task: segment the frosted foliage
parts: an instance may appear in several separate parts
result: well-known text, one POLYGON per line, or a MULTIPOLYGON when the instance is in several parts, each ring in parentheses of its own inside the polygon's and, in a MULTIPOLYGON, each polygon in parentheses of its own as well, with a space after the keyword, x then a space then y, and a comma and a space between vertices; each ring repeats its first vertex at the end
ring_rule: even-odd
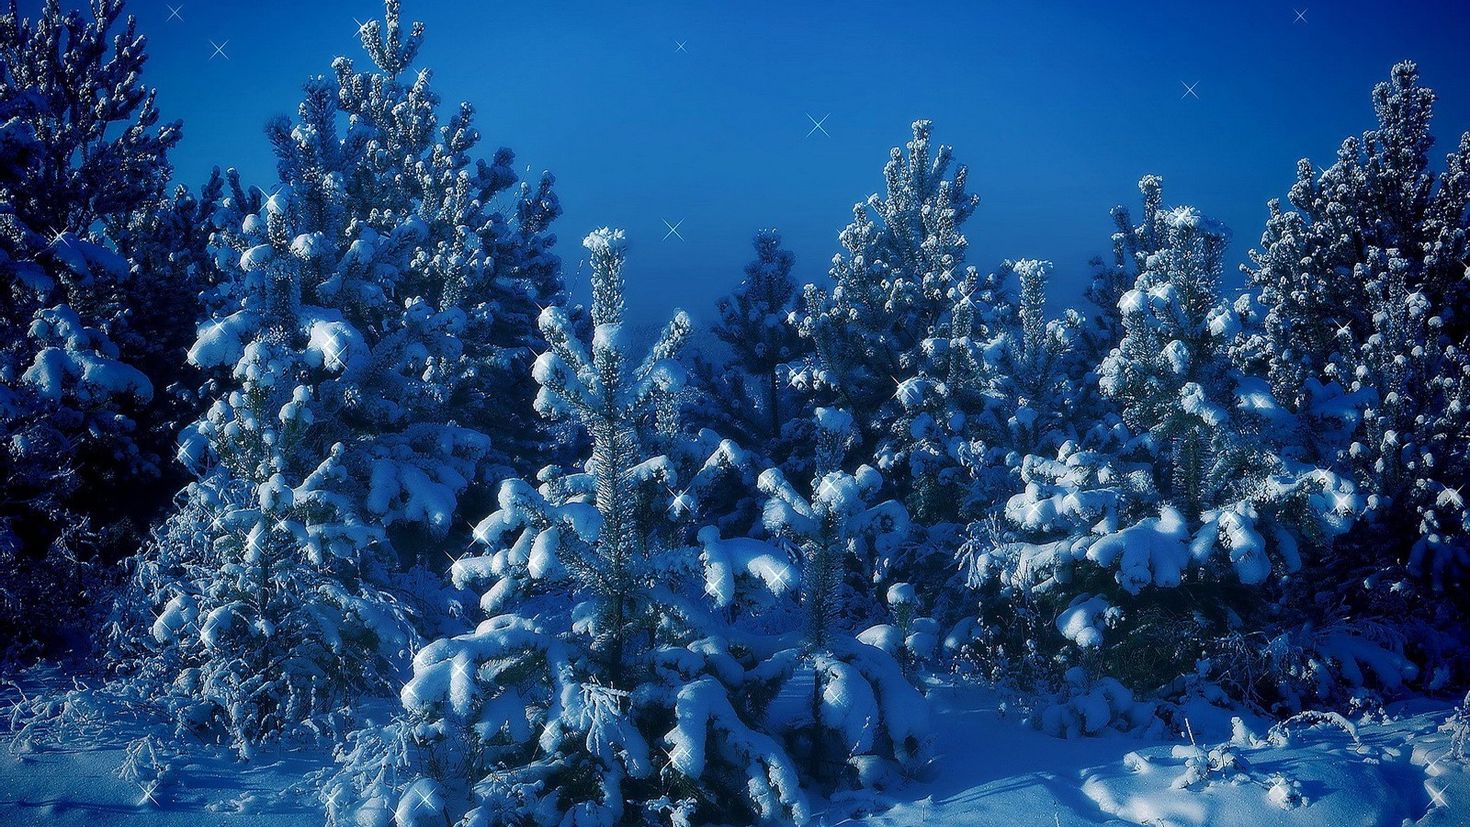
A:
MULTIPOLYGON (((1196 207, 1167 204, 1159 176, 1138 182, 1140 209, 1111 211, 1111 259, 1095 259, 1082 306, 1049 311, 1054 266, 1038 257, 968 264, 969 175, 921 119, 886 161, 882 190, 855 205, 825 280, 803 285, 776 229, 756 230, 743 274, 705 336, 682 310, 651 331, 628 308, 630 235, 608 226, 581 233, 589 302, 571 303, 550 225, 562 212, 549 174, 521 182, 510 150, 485 151, 472 106, 446 106, 420 56, 426 31, 385 0, 383 17, 358 26, 366 60, 337 57, 266 130, 277 176, 259 189, 217 170, 199 190, 167 189, 178 125, 162 124, 141 75, 146 45, 115 0, 72 12, 46 0, 34 21, 0 10, 0 667, 99 628, 98 687, 30 694, 49 671, 18 672, 11 715, 17 753, 121 723, 147 732, 126 748, 122 776, 150 800, 166 774, 224 747, 246 763, 284 748, 332 752, 339 767, 313 775, 330 825, 469 827, 794 824, 861 818, 934 820, 930 800, 894 790, 962 758, 1014 709, 1050 736, 1182 734, 1191 743, 1141 749, 1086 773, 1078 816, 1203 821, 1221 813, 1302 812, 1312 779, 1255 773, 1242 753, 1291 750, 1292 727, 1329 723, 1332 750, 1378 731, 1425 741, 1407 759, 1448 785, 1456 768, 1424 759, 1435 743, 1466 741, 1463 710, 1439 737, 1430 712, 1400 715, 1402 695, 1447 696, 1465 682, 1463 581, 1470 570, 1470 240, 1470 133, 1438 165, 1431 156, 1433 96, 1406 62, 1372 93, 1378 122, 1321 169, 1303 160, 1286 202, 1274 202, 1239 295, 1222 297, 1230 232, 1196 207), (930 724, 931 691, 951 732, 930 724), (1287 719, 1259 739, 1267 715, 1287 719)), ((1384 763, 1367 754, 1331 763, 1333 784, 1384 763)))
MULTIPOLYGON (((1119 299, 1124 337, 1099 367, 1099 384, 1105 396, 1120 404, 1124 425, 1136 433, 1146 432, 1161 449, 1154 470, 1158 490, 1174 511, 1159 520, 1189 534, 1194 563, 1204 565, 1217 553, 1227 557, 1242 583, 1261 584, 1270 572, 1269 546, 1278 545, 1276 557, 1288 572, 1301 565, 1295 550, 1298 537, 1314 542, 1341 533, 1356 502, 1350 481, 1298 461, 1288 432, 1270 430, 1279 408, 1266 390, 1237 371, 1228 358, 1228 336, 1238 329, 1237 310, 1217 298, 1225 232, 1193 210, 1156 208, 1133 233, 1139 273, 1133 287, 1119 299)), ((1182 566, 1151 551, 1149 564, 1122 575, 1121 583, 1136 594, 1138 584, 1177 585, 1182 566)), ((1141 184, 1147 205, 1159 204, 1160 180, 1146 177, 1141 184)), ((1104 555, 1103 559, 1129 560, 1128 555, 1104 555)))
POLYGON ((1075 410, 1084 399, 1075 392, 1084 372, 1075 343, 1078 322, 1074 318, 1048 319, 1045 314, 1046 286, 1051 267, 1047 262, 1026 259, 1006 262, 983 280, 971 275, 950 290, 949 322, 923 343, 922 373, 900 383, 896 397, 902 410, 888 438, 881 442, 876 457, 884 471, 907 472, 907 503, 922 521, 973 517, 1013 489, 1016 460, 1030 452, 1055 447, 1072 434, 1075 410))
MULTIPOLYGON (((0 584, 0 659, 30 657, 94 622, 112 563, 138 547, 144 525, 167 500, 172 483, 164 482, 174 405, 168 387, 185 373, 172 350, 195 308, 191 276, 151 260, 153 236, 140 228, 147 216, 171 212, 165 192, 172 170, 167 155, 180 139, 179 123, 161 123, 154 92, 143 80, 147 43, 118 0, 101 0, 76 8, 51 0, 0 10, 0 447, 0 584)), ((188 236, 169 238, 181 259, 187 257, 188 236)))
POLYGON ((894 147, 884 170, 885 192, 853 207, 853 222, 839 235, 844 252, 833 258, 830 290, 807 285, 795 317, 800 335, 811 343, 813 355, 791 369, 791 382, 799 388, 830 396, 857 417, 857 425, 866 440, 877 439, 893 416, 880 410, 892 395, 892 379, 911 376, 920 368, 921 342, 946 320, 950 290, 973 274, 964 267, 966 240, 960 229, 980 200, 965 190, 968 172, 962 165, 951 171, 952 153, 946 145, 931 150, 931 127, 929 121, 916 121, 906 151, 894 147))
MULTIPOLYGON (((780 688, 768 717, 792 738, 799 738, 812 774, 831 774, 833 764, 845 764, 861 786, 882 785, 919 768, 927 756, 927 710, 922 697, 914 690, 889 651, 843 634, 838 626, 845 615, 847 573, 853 570, 866 574, 880 568, 910 533, 909 515, 896 500, 873 502, 881 482, 875 470, 865 466, 853 474, 831 471, 814 482, 811 498, 801 496, 778 469, 768 469, 759 478, 758 487, 766 496, 763 521, 771 533, 795 545, 800 555, 805 652, 778 653, 759 669, 770 672, 780 688), (810 700, 796 701, 804 693, 810 700)), ((906 593, 900 585, 897 592, 901 602, 906 593)))
MULTIPOLYGON (((1012 459, 1064 439, 1072 393, 1086 368, 1072 356, 1079 322, 1071 316, 1048 321, 1044 311, 1048 263, 1032 260, 1008 261, 987 274, 965 264, 967 241, 961 227, 978 205, 978 197, 966 192, 967 169, 953 166, 950 148, 932 145, 930 123, 919 121, 905 150, 895 148, 885 169, 885 191, 854 207, 854 220, 839 237, 845 251, 833 259, 831 289, 808 286, 793 318, 813 353, 788 365, 790 384, 828 406, 844 408, 853 415, 858 439, 920 522, 941 524, 970 518, 1004 494, 1015 473, 1012 459)), ((912 576, 935 576, 916 567, 912 576)))
POLYGON ((821 646, 842 611, 844 574, 850 566, 872 576, 882 577, 886 565, 909 533, 909 516, 901 504, 892 500, 870 503, 878 488, 876 472, 864 465, 855 475, 840 471, 829 472, 814 483, 810 499, 799 494, 778 469, 768 469, 759 477, 758 488, 766 495, 763 518, 767 530, 796 544, 802 553, 803 600, 809 641, 821 646))

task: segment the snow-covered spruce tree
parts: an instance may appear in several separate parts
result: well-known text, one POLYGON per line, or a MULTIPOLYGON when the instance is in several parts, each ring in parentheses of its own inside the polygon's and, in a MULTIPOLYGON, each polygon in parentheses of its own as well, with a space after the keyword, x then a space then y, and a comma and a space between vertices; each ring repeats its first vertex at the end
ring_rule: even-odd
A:
POLYGON ((1263 381, 1240 374, 1229 363, 1228 348, 1239 326, 1238 311, 1220 300, 1217 290, 1225 232, 1190 208, 1162 209, 1159 178, 1146 177, 1141 184, 1149 214, 1129 232, 1136 281, 1120 299, 1123 337, 1099 368, 1101 392, 1118 411, 1053 453, 1027 456, 1020 465, 1025 490, 1011 497, 1004 510, 1009 529, 989 533, 990 548, 976 549, 977 577, 996 586, 998 600, 1039 600, 1058 634, 1075 647, 1062 663, 1083 661, 1098 673, 1124 677, 1133 687, 1151 689, 1193 668, 1209 638, 1257 621, 1252 615, 1267 608, 1262 584, 1300 569, 1304 553, 1315 552, 1348 527, 1359 504, 1349 480, 1291 457, 1270 431, 1286 418, 1263 381))
POLYGON ((895 384, 920 372, 925 339, 937 335, 956 299, 950 291, 968 277, 964 264, 966 241, 960 230, 977 205, 980 197, 966 192, 967 168, 960 165, 950 178, 951 148, 942 146, 930 154, 930 121, 915 121, 907 152, 894 148, 884 170, 885 195, 874 195, 853 207, 853 221, 839 235, 844 252, 833 257, 831 289, 807 284, 795 316, 800 334, 810 343, 812 355, 789 366, 789 382, 814 395, 817 401, 846 409, 853 415, 863 444, 871 450, 888 434, 895 416, 895 384))
POLYGON ((178 124, 159 125, 153 92, 140 81, 147 46, 130 19, 122 22, 122 0, 97 0, 86 15, 48 0, 34 19, 22 18, 13 3, 0 16, 0 271, 0 436, 5 458, 0 490, 0 630, 8 648, 22 648, 71 629, 100 595, 100 571, 81 578, 85 562, 99 556, 110 561, 136 548, 143 524, 159 504, 157 447, 172 440, 150 422, 155 413, 150 404, 182 364, 143 360, 139 342, 166 340, 169 333, 131 310, 172 274, 154 272, 120 255, 117 243, 126 227, 162 205, 162 194, 171 172, 166 153, 180 138, 178 124))
POLYGON ((178 455, 198 473, 153 544, 136 560, 123 617, 156 615, 137 672, 192 728, 216 730, 242 749, 282 732, 318 732, 359 695, 392 691, 414 638, 410 609, 390 587, 394 568, 462 546, 460 499, 497 467, 489 386, 513 397, 520 383, 505 373, 535 339, 517 326, 526 308, 556 285, 544 225, 557 211, 547 180, 514 196, 508 218, 492 202, 515 182, 506 150, 489 163, 470 156, 478 140, 467 105, 440 124, 427 70, 408 73, 422 39, 422 26, 401 27, 395 2, 386 3, 386 22, 364 25, 362 42, 378 69, 360 74, 346 58, 335 61, 336 77, 310 81, 295 125, 282 118, 268 127, 282 181, 268 197, 226 198, 226 211, 254 210, 214 236, 222 284, 189 356, 197 366, 229 373, 208 412, 181 439, 178 455))
POLYGON ((1265 373, 1282 404, 1301 415, 1303 439, 1315 460, 1353 471, 1368 500, 1367 517, 1333 558, 1334 568, 1349 581, 1403 563, 1435 585, 1455 589, 1470 568, 1467 512, 1459 488, 1470 475, 1470 280, 1466 228, 1470 221, 1470 133, 1464 134, 1439 175, 1429 167, 1434 92, 1419 85, 1416 65, 1405 61, 1372 91, 1378 127, 1343 142, 1334 165, 1320 171, 1302 159, 1286 210, 1275 200, 1260 245, 1245 272, 1265 312, 1260 324, 1244 331, 1236 355, 1245 368, 1265 373))
MULTIPOLYGON (((1006 431, 1006 417, 986 403, 998 377, 992 357, 1005 329, 1015 325, 1015 307, 1009 267, 985 275, 964 264, 967 242, 960 229, 978 205, 978 196, 966 193, 967 171, 962 165, 951 172, 951 149, 943 146, 931 150, 931 123, 918 121, 906 151, 895 147, 884 171, 886 190, 855 206, 853 222, 839 235, 845 252, 833 258, 831 289, 808 285, 794 318, 812 353, 787 367, 789 381, 814 404, 851 413, 864 458, 868 456, 915 518, 916 531, 894 565, 895 581, 927 584, 926 600, 946 591, 939 585, 953 575, 953 554, 972 482, 968 468, 983 469, 983 477, 1006 477, 1006 471, 994 472, 987 456, 1006 431)), ((806 470, 803 463, 786 463, 793 473, 806 470)))
MULTIPOLYGON (((1123 425, 1117 405, 1099 394, 1097 368, 1123 335, 1120 299, 1137 281, 1141 239, 1125 206, 1114 208, 1113 260, 1092 259, 1093 276, 1084 294, 1086 304, 1047 324, 1042 347, 1026 346, 1021 351, 1041 355, 1037 368, 995 370, 1003 390, 1013 378, 1029 385, 1027 391, 1044 401, 1026 405, 1039 413, 1015 434, 1045 450, 1037 451, 1000 441, 985 462, 969 461, 972 518, 959 545, 960 569, 979 598, 981 617, 959 617, 944 645, 993 679, 1031 692, 1056 679, 1055 651, 1066 645, 1055 638, 1054 609, 1046 604, 1046 587, 1032 589, 1034 572, 1050 567, 1060 548, 1052 543, 1017 543, 1020 538, 1005 514, 1006 501, 1036 478, 1075 491, 1084 498, 1092 488, 1127 480, 1131 502, 1157 502, 1147 468, 1153 463, 1153 441, 1131 435, 1123 425)), ((1033 267, 1023 275, 1017 314, 1022 339, 1040 317, 1047 268, 1033 267)), ((1144 213, 1151 214, 1160 209, 1161 189, 1145 190, 1144 213)), ((1091 526, 1076 522, 1054 533, 1059 539, 1085 535, 1091 526)), ((1001 411, 1020 410, 1018 388, 1011 386, 1001 411)), ((1000 357, 1014 351, 1002 348, 1000 357)))
POLYGON ((685 374, 677 359, 691 326, 680 312, 641 359, 630 351, 623 317, 623 234, 604 228, 587 237, 592 275, 591 342, 581 342, 567 313, 560 306, 544 310, 539 321, 549 347, 536 361, 537 409, 549 418, 576 421, 586 432, 591 452, 577 468, 549 466, 533 481, 512 478, 501 484, 498 509, 474 529, 487 554, 461 557, 452 568, 457 585, 483 589, 485 620, 471 633, 436 641, 420 651, 401 697, 408 717, 394 726, 396 748, 368 737, 344 758, 348 766, 325 790, 332 819, 387 819, 390 805, 398 824, 634 823, 799 822, 808 813, 795 769, 776 741, 752 728, 751 703, 743 697, 756 648, 721 617, 737 600, 737 586, 754 582, 778 594, 794 588, 798 575, 778 550, 756 540, 721 540, 717 529, 701 529, 695 548, 682 543, 712 478, 742 461, 739 450, 725 442, 703 466, 682 477, 672 456, 651 451, 672 431, 660 400, 679 390, 685 374))
POLYGON ((965 545, 966 524, 990 520, 1016 488, 1021 457, 1031 452, 1055 447, 1072 435, 1077 404, 1089 396, 1075 390, 1087 377, 1074 342, 1080 320, 1074 312, 1059 320, 1047 320, 1044 308, 1048 263, 1025 259, 1008 263, 982 280, 973 271, 951 290, 952 307, 937 334, 923 341, 920 373, 901 382, 895 395, 897 415, 876 453, 877 466, 898 479, 895 487, 921 529, 913 533, 913 542, 893 562, 894 579, 915 584, 915 599, 933 616, 951 623, 970 615, 973 609, 961 570, 955 566, 955 548, 965 545), (1021 288, 1015 297, 1008 292, 1013 283, 1021 288))
POLYGON ((1008 277, 1008 267, 992 275, 983 284, 972 271, 949 291, 952 304, 941 327, 922 342, 913 373, 899 378, 887 413, 893 417, 876 445, 876 465, 903 481, 907 504, 922 523, 953 523, 959 516, 965 499, 966 465, 977 468, 985 465, 983 460, 972 461, 974 446, 966 437, 978 431, 981 418, 989 414, 994 382, 999 377, 995 358, 1001 342, 994 320, 986 312, 995 293, 987 289, 1008 277))
POLYGON ((1075 344, 1082 321, 1076 312, 1052 321, 1045 316, 1045 290, 1051 264, 1033 260, 1008 262, 982 282, 971 276, 953 290, 954 304, 942 334, 924 341, 924 372, 901 383, 896 396, 902 413, 878 453, 880 467, 906 466, 909 483, 908 499, 917 517, 930 521, 972 519, 1012 493, 1019 457, 1047 447, 1054 448, 1070 435, 1076 409, 1089 395, 1076 389, 1087 373, 1075 344), (1019 289, 1014 298, 1006 291, 1013 280, 1019 289))

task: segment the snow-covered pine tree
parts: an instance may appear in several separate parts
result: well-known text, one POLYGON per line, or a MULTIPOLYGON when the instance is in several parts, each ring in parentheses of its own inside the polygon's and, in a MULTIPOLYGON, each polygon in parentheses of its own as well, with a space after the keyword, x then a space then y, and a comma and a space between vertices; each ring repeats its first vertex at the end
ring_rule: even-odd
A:
POLYGON ((122 21, 123 0, 96 0, 88 12, 64 11, 57 0, 46 0, 35 19, 21 17, 14 3, 0 17, 0 274, 0 436, 6 455, 0 490, 0 628, 8 648, 21 648, 72 628, 99 596, 101 573, 80 577, 84 562, 98 555, 111 561, 137 548, 143 524, 158 505, 158 445, 172 438, 152 426, 150 404, 177 375, 180 361, 149 360, 143 343, 167 341, 176 319, 143 318, 132 310, 169 278, 118 254, 126 228, 162 205, 162 194, 171 172, 166 153, 180 138, 179 124, 159 124, 153 91, 141 83, 147 44, 130 19, 122 21))
POLYGON ((781 367, 804 356, 807 346, 790 320, 797 288, 790 275, 796 257, 781 246, 781 236, 774 228, 757 231, 752 241, 757 257, 746 265, 744 278, 731 295, 721 298, 717 305, 719 320, 710 332, 729 349, 728 355, 696 354, 695 369, 708 404, 692 412, 698 418, 710 420, 710 424, 746 446, 783 458, 794 449, 786 443, 800 438, 796 433, 783 433, 791 423, 805 421, 796 415, 797 401, 781 367))
POLYGON ((951 288, 948 298, 952 303, 940 328, 922 342, 915 371, 898 382, 892 407, 894 419, 878 442, 876 457, 878 466, 903 481, 906 503, 922 523, 953 523, 963 510, 969 468, 989 470, 986 446, 970 441, 984 431, 993 438, 997 429, 985 427, 994 422, 998 359, 1003 342, 994 313, 995 287, 1010 276, 1010 263, 982 282, 973 271, 951 288))
POLYGON ((853 207, 853 221, 839 234, 844 253, 833 256, 830 290, 808 283, 795 316, 800 335, 810 343, 812 355, 788 367, 792 385, 813 394, 817 400, 852 412, 862 443, 870 449, 889 434, 896 413, 893 402, 897 384, 918 374, 922 367, 923 341, 939 332, 956 297, 950 292, 969 275, 963 263, 967 244, 960 228, 977 206, 980 197, 966 192, 967 168, 960 165, 949 178, 953 150, 944 145, 931 153, 931 122, 915 121, 907 152, 895 147, 884 170, 885 195, 873 195, 853 207))
MULTIPOLYGON (((192 728, 216 728, 241 749, 282 732, 321 731, 359 695, 392 691, 414 638, 411 610, 391 588, 390 573, 402 563, 430 559, 462 543, 460 497, 487 479, 497 463, 490 388, 513 397, 522 383, 507 372, 523 361, 535 334, 518 326, 530 305, 559 294, 545 224, 558 210, 547 179, 512 196, 508 217, 494 203, 516 180, 507 150, 488 163, 471 155, 479 137, 466 104, 441 124, 427 69, 409 73, 422 39, 422 25, 401 26, 396 1, 388 0, 385 21, 362 26, 362 42, 377 68, 363 74, 345 57, 334 62, 335 77, 310 80, 295 125, 282 117, 267 128, 278 158, 280 185, 262 198, 235 192, 221 206, 236 217, 212 241, 222 285, 209 301, 218 312, 201 326, 189 359, 203 368, 223 372, 218 399, 181 439, 178 456, 198 473, 154 543, 137 559, 122 617, 155 616, 139 672, 192 728)), ((122 626, 123 643, 137 631, 122 626)))
POLYGON ((1416 65, 1405 61, 1372 91, 1377 127, 1344 141, 1332 166, 1320 171, 1302 159, 1286 210, 1276 201, 1247 275, 1265 312, 1259 324, 1246 330, 1235 350, 1243 367, 1268 375, 1274 395, 1302 418, 1302 439, 1313 460, 1353 471, 1368 500, 1367 518, 1334 558, 1347 580, 1406 563, 1437 586, 1452 588, 1470 571, 1470 538, 1461 487, 1470 472, 1470 280, 1466 228, 1470 221, 1470 133, 1463 135, 1439 175, 1430 166, 1434 92, 1419 85, 1416 65))
MULTIPOLYGON (((1111 212, 1115 228, 1112 237, 1112 259, 1109 263, 1100 256, 1091 259, 1092 277, 1084 293, 1087 307, 1084 324, 1079 327, 1085 352, 1085 361, 1092 367, 1098 366, 1124 335, 1120 303, 1123 296, 1135 286, 1141 261, 1146 255, 1146 249, 1158 243, 1133 224, 1130 209, 1118 204, 1111 212)), ((1143 190, 1143 215, 1154 215, 1162 208, 1162 187, 1148 187, 1143 190)))
POLYGON ((754 729, 746 689, 760 640, 729 627, 717 609, 733 606, 737 586, 753 582, 777 594, 794 589, 798 575, 778 550, 756 540, 722 540, 714 528, 699 530, 697 547, 682 544, 712 479, 742 461, 739 450, 724 442, 703 466, 682 477, 673 457, 650 450, 675 432, 661 402, 685 381, 677 358, 691 327, 680 312, 642 358, 631 351, 623 318, 623 233, 602 229, 586 238, 592 275, 591 341, 582 341, 566 311, 553 305, 539 318, 549 349, 536 359, 537 409, 549 418, 576 421, 586 432, 591 452, 579 466, 543 468, 535 482, 514 478, 501 484, 498 509, 474 529, 487 552, 458 559, 452 570, 457 585, 482 589, 485 619, 472 633, 438 640, 420 651, 401 697, 408 717, 396 727, 403 737, 406 774, 391 778, 395 753, 371 739, 347 757, 348 768, 327 789, 333 819, 386 818, 391 806, 398 824, 500 825, 529 823, 614 824, 653 818, 683 824, 715 822, 800 822, 808 812, 794 767, 776 741, 754 729))
POLYGON ((1151 689, 1194 667, 1209 635, 1222 633, 1263 603, 1254 587, 1300 567, 1303 552, 1315 552, 1350 525, 1359 503, 1349 480, 1291 457, 1270 433, 1284 416, 1262 380, 1242 375, 1231 367, 1227 350, 1239 327, 1238 312, 1217 296, 1225 231, 1190 208, 1163 209, 1157 177, 1141 181, 1147 215, 1128 231, 1134 286, 1120 297, 1123 337, 1099 367, 1101 392, 1118 411, 1053 453, 1027 456, 1021 463, 1023 489, 1004 508, 1009 530, 987 532, 988 548, 973 547, 979 579, 997 584, 1000 600, 1039 599, 1055 620, 1055 629, 1097 669, 1151 689), (1151 647, 1147 659, 1137 656, 1139 646, 1151 647))
MULTIPOLYGON (((196 337, 195 322, 207 316, 220 274, 209 246, 214 233, 225 228, 224 221, 238 220, 234 206, 245 202, 237 177, 215 171, 196 193, 181 185, 150 209, 136 212, 127 225, 116 229, 114 243, 132 265, 126 325, 114 335, 124 359, 150 377, 155 388, 152 402, 142 414, 148 426, 139 439, 147 453, 161 457, 158 482, 151 498, 141 500, 135 513, 149 523, 172 504, 173 497, 191 478, 190 470, 174 459, 179 434, 202 414, 209 401, 208 379, 187 357, 196 337)), ((125 553, 136 554, 137 542, 125 553)))
POLYGON ((1296 625, 1256 656, 1270 673, 1290 677, 1272 690, 1288 707, 1367 684, 1394 691, 1410 676, 1435 689, 1464 682, 1470 670, 1462 653, 1464 602, 1457 596, 1470 565, 1470 535, 1462 489, 1470 469, 1466 448, 1470 433, 1470 288, 1466 228, 1470 220, 1470 135, 1463 135, 1439 174, 1431 168, 1433 91, 1419 85, 1415 64, 1401 63, 1372 91, 1378 126, 1344 142, 1333 165, 1321 171, 1302 159, 1286 208, 1274 201, 1261 242, 1245 272, 1258 304, 1254 319, 1237 338, 1233 355, 1241 367, 1269 378, 1273 392, 1296 417, 1297 450, 1310 461, 1353 476, 1366 500, 1365 518, 1284 595, 1282 623, 1296 625))

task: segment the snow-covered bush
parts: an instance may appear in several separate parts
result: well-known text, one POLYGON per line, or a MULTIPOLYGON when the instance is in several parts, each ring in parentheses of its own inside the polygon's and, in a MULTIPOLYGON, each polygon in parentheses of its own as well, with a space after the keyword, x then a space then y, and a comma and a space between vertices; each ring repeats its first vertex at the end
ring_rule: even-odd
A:
POLYGON ((1082 668, 1074 667, 1065 674, 1061 690, 1051 695, 1041 695, 1042 700, 1033 716, 1033 724, 1050 735, 1065 738, 1099 735, 1108 729, 1129 730, 1160 726, 1160 722, 1155 716, 1155 704, 1136 701, 1132 692, 1115 678, 1105 677, 1090 682, 1082 668))
MULTIPOLYGON (((905 637, 897 626, 874 626, 855 638, 842 630, 863 618, 862 602, 887 579, 886 563, 909 532, 909 516, 896 500, 874 501, 882 484, 878 471, 863 465, 854 473, 830 469, 813 481, 810 499, 799 494, 778 469, 769 469, 760 476, 759 487, 767 497, 763 521, 770 532, 796 546, 801 569, 803 626, 802 647, 777 653, 756 669, 773 685, 773 699, 764 712, 769 725, 779 731, 808 774, 822 782, 848 786, 886 786, 922 767, 928 756, 928 715, 925 701, 909 682, 895 657, 901 649, 927 651, 933 648, 921 636, 935 631, 921 624, 905 637)), ((887 588, 895 608, 915 601, 910 584, 894 582, 887 588)))
MULTIPOLYGON (((1408 626, 1363 618, 1323 622, 1319 625, 1300 623, 1233 632, 1208 643, 1202 665, 1207 676, 1237 700, 1271 714, 1289 714, 1324 705, 1352 706, 1366 702, 1376 704, 1376 691, 1397 692, 1419 678, 1420 669, 1409 656, 1413 651, 1408 626)), ((1300 612, 1288 610, 1278 613, 1292 620, 1300 616, 1300 612)), ((1314 609, 1330 615, 1336 607, 1320 606, 1314 609)))
POLYGON ((1450 748, 1450 753, 1456 760, 1465 761, 1470 757, 1470 692, 1445 722, 1441 729, 1451 733, 1450 748))
POLYGON ((504 405, 526 384, 512 373, 536 338, 524 325, 527 306, 560 294, 544 225, 559 211, 547 178, 513 197, 509 216, 492 206, 515 182, 508 150, 487 163, 470 155, 479 141, 466 104, 441 124, 427 70, 408 73, 422 40, 422 26, 403 27, 390 0, 385 19, 362 26, 362 43, 378 68, 365 74, 340 57, 333 77, 310 81, 295 125, 282 117, 268 126, 282 180, 260 199, 235 193, 221 205, 232 218, 211 242, 221 283, 188 358, 219 376, 218 397, 180 439, 177 457, 197 473, 152 544, 135 562, 114 635, 118 647, 141 660, 134 679, 156 682, 183 721, 197 730, 217 728, 241 749, 278 733, 323 730, 358 696, 391 692, 415 640, 413 597, 395 593, 393 570, 464 546, 461 496, 481 485, 524 432, 497 443, 504 405))
POLYGON ((906 511, 896 500, 875 501, 883 480, 876 470, 863 465, 854 474, 838 470, 827 471, 813 481, 811 499, 802 496, 778 469, 769 469, 760 476, 758 486, 766 497, 763 520, 768 530, 794 543, 802 551, 805 633, 811 646, 823 646, 829 633, 843 626, 850 628, 864 619, 863 608, 853 599, 874 598, 875 586, 891 581, 887 569, 895 550, 906 541, 910 522, 906 511))
MULTIPOLYGON (((172 171, 166 155, 180 138, 178 123, 159 125, 153 91, 141 83, 146 44, 130 19, 122 20, 123 0, 99 0, 86 11, 63 11, 61 2, 47 0, 35 18, 24 18, 13 4, 0 14, 0 341, 0 571, 0 656, 26 654, 83 624, 105 595, 104 582, 86 562, 99 557, 110 563, 136 548, 152 509, 162 504, 158 494, 159 446, 172 440, 147 417, 183 360, 178 352, 173 363, 143 362, 147 343, 176 339, 180 319, 147 317, 134 310, 171 277, 119 254, 127 226, 156 209, 165 209, 163 191, 172 171)), ((177 306, 189 307, 191 292, 184 284, 177 306)))

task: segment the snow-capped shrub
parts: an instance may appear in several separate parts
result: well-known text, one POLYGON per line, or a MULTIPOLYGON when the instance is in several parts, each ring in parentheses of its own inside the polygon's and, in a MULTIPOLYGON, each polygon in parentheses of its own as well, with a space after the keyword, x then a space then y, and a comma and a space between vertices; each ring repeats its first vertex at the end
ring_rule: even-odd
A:
POLYGON ((1450 753, 1456 760, 1463 761, 1470 757, 1470 692, 1451 715, 1441 728, 1447 730, 1451 733, 1450 753))
POLYGON ((1406 632, 1396 625, 1360 619, 1314 626, 1310 624, 1270 632, 1232 633, 1209 643, 1202 665, 1205 676, 1228 690, 1231 696, 1274 714, 1291 714, 1319 706, 1344 704, 1375 697, 1371 693, 1394 694, 1418 678, 1420 669, 1407 655, 1406 632))
POLYGON ((1127 730, 1158 725, 1154 704, 1135 700, 1133 693, 1115 679, 1106 677, 1089 682, 1080 667, 1074 667, 1066 674, 1063 687, 1048 701, 1043 701, 1033 715, 1033 723, 1048 734, 1058 737, 1096 736, 1108 729, 1127 730))
MULTIPOLYGON (((882 562, 909 532, 909 515, 896 500, 873 502, 882 482, 876 470, 862 465, 854 474, 832 470, 814 481, 811 499, 801 496, 778 469, 769 469, 760 476, 759 487, 767 497, 764 514, 766 529, 797 547, 802 570, 803 647, 779 653, 757 668, 771 684, 774 699, 764 712, 769 725, 780 731, 807 773, 826 782, 850 786, 884 786, 922 767, 928 756, 928 716, 926 703, 895 660, 899 643, 870 628, 860 640, 840 631, 852 622, 851 584, 883 581, 882 562)), ((889 591, 902 606, 913 596, 909 584, 895 583, 889 591)), ((914 640, 922 650, 932 648, 921 640, 914 640)), ((918 631, 933 631, 921 624, 918 631)))

